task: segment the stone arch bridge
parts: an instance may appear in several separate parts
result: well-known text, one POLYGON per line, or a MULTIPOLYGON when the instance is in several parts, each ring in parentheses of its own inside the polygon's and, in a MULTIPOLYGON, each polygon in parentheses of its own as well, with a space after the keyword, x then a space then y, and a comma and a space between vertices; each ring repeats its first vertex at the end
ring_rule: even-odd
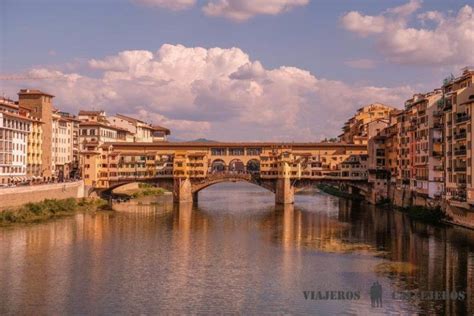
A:
POLYGON ((173 200, 178 203, 196 202, 198 199, 198 193, 206 188, 216 184, 228 182, 245 182, 253 184, 263 188, 275 194, 275 204, 289 204, 294 203, 294 194, 311 187, 318 183, 328 184, 343 189, 349 193, 358 194, 364 196, 368 196, 370 188, 365 181, 350 181, 342 179, 333 178, 314 180, 282 178, 278 179, 261 179, 258 174, 254 174, 247 172, 243 173, 227 172, 211 174, 204 179, 172 178, 126 179, 111 184, 111 186, 105 189, 95 189, 91 190, 103 196, 108 196, 116 188, 132 183, 146 183, 163 188, 173 193, 173 200))
POLYGON ((139 182, 151 183, 172 191, 175 202, 183 203, 196 201, 199 191, 217 183, 245 181, 262 187, 274 193, 276 204, 293 204, 295 192, 322 182, 346 188, 351 192, 357 192, 367 196, 370 190, 361 160, 366 153, 366 147, 361 145, 322 143, 176 143, 145 144, 141 143, 113 143, 103 145, 102 154, 96 156, 103 160, 91 162, 99 166, 107 166, 107 170, 101 170, 92 185, 92 190, 105 195, 115 188, 128 183, 139 182))

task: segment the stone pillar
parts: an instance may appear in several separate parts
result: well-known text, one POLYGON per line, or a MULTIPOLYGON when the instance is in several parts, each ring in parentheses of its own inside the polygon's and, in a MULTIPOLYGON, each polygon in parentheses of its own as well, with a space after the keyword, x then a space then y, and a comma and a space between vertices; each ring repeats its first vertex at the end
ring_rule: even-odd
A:
POLYGON ((176 203, 188 203, 188 202, 192 203, 193 201, 192 187, 189 178, 175 178, 174 181, 173 197, 173 201, 176 203))
POLYGON ((291 184, 291 181, 289 177, 285 177, 283 178, 279 178, 276 180, 275 201, 276 204, 293 204, 294 202, 294 188, 291 184))

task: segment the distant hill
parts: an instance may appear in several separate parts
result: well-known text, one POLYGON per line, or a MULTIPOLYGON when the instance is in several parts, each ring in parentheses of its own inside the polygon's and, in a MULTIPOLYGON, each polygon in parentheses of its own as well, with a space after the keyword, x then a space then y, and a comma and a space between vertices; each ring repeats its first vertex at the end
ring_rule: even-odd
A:
POLYGON ((206 138, 197 138, 199 139, 191 140, 191 142, 210 142, 215 143, 219 141, 204 139, 206 138))
POLYGON ((206 139, 207 138, 200 138, 192 140, 186 140, 170 136, 169 138, 168 136, 168 141, 173 142, 209 142, 214 143, 218 142, 218 141, 206 139))

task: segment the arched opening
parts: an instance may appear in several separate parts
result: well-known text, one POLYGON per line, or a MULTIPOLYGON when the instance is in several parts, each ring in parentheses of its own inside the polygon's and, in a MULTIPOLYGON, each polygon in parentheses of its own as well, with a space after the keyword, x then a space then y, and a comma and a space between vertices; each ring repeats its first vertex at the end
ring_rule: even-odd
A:
POLYGON ((239 159, 233 159, 229 164, 229 171, 233 173, 244 173, 245 171, 245 166, 243 162, 239 159))
POLYGON ((257 160, 253 159, 248 161, 246 170, 250 173, 259 173, 260 171, 260 162, 257 160))
POLYGON ((213 161, 211 165, 211 173, 221 173, 226 171, 226 166, 224 161, 220 159, 217 159, 213 161))

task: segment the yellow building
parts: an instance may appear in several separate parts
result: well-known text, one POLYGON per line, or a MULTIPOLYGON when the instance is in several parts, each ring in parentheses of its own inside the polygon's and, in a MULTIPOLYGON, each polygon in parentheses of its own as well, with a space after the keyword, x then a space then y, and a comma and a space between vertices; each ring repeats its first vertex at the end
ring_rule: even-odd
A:
MULTIPOLYGON (((139 143, 116 142, 106 143, 100 146, 92 146, 84 148, 83 154, 84 160, 84 179, 86 184, 98 187, 107 187, 114 181, 136 179, 180 177, 203 178, 223 172, 235 174, 247 174, 258 173, 262 179, 270 179, 277 178, 284 169, 291 178, 298 179, 319 179, 333 177, 337 178, 341 176, 341 166, 344 162, 353 163, 354 156, 359 156, 366 160, 366 146, 328 143, 296 143, 288 144, 266 143, 139 143), (287 162, 284 168, 280 165, 283 160, 287 162)), ((366 179, 364 163, 358 158, 347 178, 352 177, 356 180, 366 179)))
POLYGON ((347 120, 342 129, 343 133, 337 137, 343 142, 353 144, 367 144, 370 138, 376 135, 376 129, 369 129, 370 123, 377 121, 384 120, 388 121, 391 113, 396 109, 393 107, 379 103, 375 103, 363 107, 357 110, 356 114, 348 120, 347 120))
POLYGON ((40 175, 44 178, 49 179, 53 176, 52 165, 53 167, 52 156, 52 125, 53 95, 34 89, 21 89, 18 94, 19 98, 19 106, 30 110, 30 116, 42 121, 41 157, 41 170, 40 175))
POLYGON ((31 110, 27 108, 20 107, 20 111, 22 112, 31 119, 31 128, 30 132, 28 136, 27 144, 27 176, 31 178, 34 181, 38 181, 42 179, 42 160, 43 162, 42 153, 43 127, 43 122, 38 118, 33 117, 31 114, 31 110))

